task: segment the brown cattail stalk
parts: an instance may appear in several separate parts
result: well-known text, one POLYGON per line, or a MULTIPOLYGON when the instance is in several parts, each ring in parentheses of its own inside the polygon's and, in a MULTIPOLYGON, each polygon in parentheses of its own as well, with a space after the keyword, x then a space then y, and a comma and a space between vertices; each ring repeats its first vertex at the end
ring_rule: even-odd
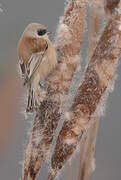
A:
MULTIPOLYGON (((95 169, 94 150, 95 151, 96 138, 99 124, 99 121, 100 117, 97 117, 94 122, 92 126, 90 127, 88 131, 86 140, 84 139, 81 140, 81 145, 80 160, 80 164, 78 180, 89 180, 91 175, 92 169, 95 169), (84 141, 83 143, 82 145, 82 141, 84 141)), ((105 21, 107 22, 109 17, 112 14, 116 7, 118 2, 120 1, 113 1, 113 3, 116 5, 113 5, 113 11, 109 8, 108 11, 108 15, 106 5, 108 8, 111 1, 107 0, 102 0, 102 4, 98 4, 98 1, 96 1, 97 5, 96 4, 97 8, 95 8, 95 1, 94 1, 90 11, 90 23, 89 36, 88 47, 89 45, 88 52, 88 57, 92 55, 93 50, 96 45, 96 41, 93 41, 93 37, 97 37, 100 30, 100 20, 101 16, 100 9, 102 9, 104 6, 104 13, 105 21), (105 5, 104 3, 105 1, 105 5), (110 10, 110 14, 109 12, 110 10)), ((95 120, 92 117, 91 121, 95 120)), ((90 58, 87 59, 90 60, 90 58)))
MULTIPOLYGON (((92 118, 91 117, 91 121, 94 121, 91 127, 90 127, 86 136, 87 137, 86 140, 82 138, 81 141, 80 159, 80 164, 78 180, 89 180, 93 168, 94 170, 95 168, 94 152, 95 150, 96 139, 99 123, 100 116, 94 119, 92 118)), ((91 51, 93 52, 94 46, 95 48, 96 43, 97 42, 93 41, 93 37, 97 37, 99 30, 100 32, 99 26, 100 28, 99 22, 100 24, 100 10, 98 9, 105 7, 104 10, 104 14, 105 20, 107 23, 109 16, 111 16, 112 15, 119 1, 112 0, 115 5, 113 5, 113 11, 109 8, 108 11, 108 12, 110 11, 111 12, 107 14, 107 10, 106 5, 108 8, 111 1, 106 0, 104 1, 102 0, 102 4, 96 5, 97 7, 96 9, 95 6, 95 2, 93 2, 94 3, 91 7, 90 14, 90 23, 89 36, 88 47, 89 45, 88 52, 88 57, 92 54, 91 51), (105 5, 104 3, 105 1, 105 5)), ((96 1, 97 4, 99 2, 97 1, 96 1)), ((90 58, 87 59, 90 60, 90 58)))
POLYGON ((71 107, 69 112, 65 113, 65 121, 62 129, 59 135, 54 153, 52 157, 51 166, 51 170, 49 175, 48 180, 52 180, 56 177, 59 172, 61 168, 63 168, 68 159, 71 158, 72 155, 83 136, 93 124, 95 120, 91 121, 92 116, 94 120, 94 115, 98 106, 101 102, 101 100, 106 91, 109 90, 109 84, 110 80, 114 77, 115 73, 115 67, 121 53, 121 15, 120 11, 121 5, 120 1, 118 9, 110 19, 107 24, 104 30, 91 59, 86 70, 83 82, 80 86, 78 90, 77 94, 71 107))
POLYGON ((85 25, 85 17, 86 13, 85 12, 87 3, 83 0, 71 0, 68 4, 65 10, 64 15, 61 19, 59 25, 57 32, 57 35, 55 40, 55 44, 56 48, 60 55, 58 65, 51 75, 46 79, 46 90, 42 91, 43 96, 41 104, 37 112, 33 125, 31 135, 29 139, 25 154, 24 161, 22 177, 22 180, 28 179, 29 180, 34 180, 38 172, 41 167, 43 161, 48 153, 49 147, 52 142, 54 133, 57 126, 59 120, 63 112, 70 85, 72 80, 73 75, 76 69, 80 59, 79 57, 80 49, 82 44, 84 27, 85 25))
MULTIPOLYGON (((86 133, 86 138, 82 138, 80 144, 80 158, 78 174, 78 180, 89 180, 92 170, 92 165, 94 170, 95 168, 94 153, 96 141, 97 132, 98 128, 99 121, 99 117, 95 118, 90 120, 94 122, 90 128, 89 129, 87 135, 86 133)), ((89 11, 89 24, 88 43, 88 56, 87 58, 88 62, 89 62, 92 55, 97 44, 97 39, 99 39, 99 33, 101 33, 101 16, 103 16, 102 9, 103 7, 104 9, 104 0, 100 1, 91 0, 91 5, 89 11)))
POLYGON ((94 1, 96 0, 92 0, 90 1, 89 16, 89 28, 88 32, 89 30, 88 37, 88 50, 87 57, 88 55, 87 59, 90 60, 90 59, 93 54, 93 52, 96 46, 98 37, 99 35, 100 30, 100 26, 101 20, 102 10, 104 7, 104 3, 103 1, 105 0, 100 0, 94 1))
MULTIPOLYGON (((80 164, 79 171, 78 180, 89 180, 91 175, 92 169, 95 169, 94 150, 95 151, 96 138, 99 124, 99 121, 100 117, 94 118, 96 119, 91 118, 91 121, 95 121, 94 122, 91 127, 90 127, 86 136, 86 139, 82 138, 81 140, 80 151, 80 164)), ((104 6, 104 1, 102 0, 102 5, 100 0, 99 3, 100 3, 99 5, 97 0, 95 5, 95 0, 92 0, 92 4, 90 12, 90 26, 89 30, 88 47, 88 60, 90 60, 89 56, 91 56, 94 48, 95 48, 97 42, 92 39, 95 38, 97 39, 100 29, 100 21, 102 13, 100 12, 100 8, 103 8, 104 6), (98 8, 95 8, 96 7, 98 8)), ((107 16, 106 15, 107 12, 105 12, 105 21, 109 21, 108 20, 109 17, 107 16)), ((109 2, 110 3, 111 2, 106 0, 105 5, 107 2, 107 7, 109 2)), ((117 5, 118 4, 115 4, 114 8, 114 10, 117 5)), ((114 0, 114 3, 116 3, 116 1, 114 0)), ((106 7, 104 10, 106 11, 106 7)), ((111 12, 110 15, 111 17, 111 12)))

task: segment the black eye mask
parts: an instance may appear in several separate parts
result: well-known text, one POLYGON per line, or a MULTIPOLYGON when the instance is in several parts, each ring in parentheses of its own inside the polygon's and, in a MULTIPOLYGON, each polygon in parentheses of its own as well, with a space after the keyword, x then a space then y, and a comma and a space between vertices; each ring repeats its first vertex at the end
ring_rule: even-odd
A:
POLYGON ((45 35, 47 31, 45 30, 47 29, 39 29, 37 32, 38 35, 41 36, 45 35))

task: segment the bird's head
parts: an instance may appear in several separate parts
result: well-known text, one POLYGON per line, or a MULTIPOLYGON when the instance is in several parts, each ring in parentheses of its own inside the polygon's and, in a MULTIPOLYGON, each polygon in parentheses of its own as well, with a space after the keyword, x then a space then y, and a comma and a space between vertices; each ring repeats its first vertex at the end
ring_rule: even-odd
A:
POLYGON ((47 29, 44 25, 37 23, 32 23, 30 24, 26 27, 24 32, 23 35, 30 37, 28 36, 33 37, 43 38, 41 37, 45 38, 46 37, 47 39, 47 29))
POLYGON ((21 59, 26 63, 30 58, 33 53, 37 53, 40 52, 45 51, 47 47, 50 43, 49 38, 48 40, 47 29, 44 25, 36 23, 32 23, 28 25, 25 29, 19 41, 18 46, 18 52, 19 60, 21 60, 21 59))

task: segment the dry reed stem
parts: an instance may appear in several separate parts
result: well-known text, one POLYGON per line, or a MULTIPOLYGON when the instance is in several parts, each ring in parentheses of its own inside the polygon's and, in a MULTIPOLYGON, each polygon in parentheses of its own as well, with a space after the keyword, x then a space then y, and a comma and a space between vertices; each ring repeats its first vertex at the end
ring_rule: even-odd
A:
MULTIPOLYGON (((87 133, 86 138, 82 138, 80 144, 80 160, 79 167, 78 180, 89 180, 92 170, 92 165, 94 170, 95 168, 94 153, 95 149, 96 139, 98 127, 99 119, 99 117, 98 117, 94 119, 92 117, 91 121, 94 121, 93 125, 90 127, 87 133)), ((103 16, 102 11, 101 13, 100 8, 104 8, 104 1, 102 1, 102 5, 100 1, 100 0, 95 2, 95 0, 91 0, 91 5, 89 11, 89 24, 88 41, 88 52, 87 56, 89 57, 87 59, 89 63, 89 61, 97 44, 97 40, 100 31, 101 15, 103 16)))
MULTIPOLYGON (((63 168, 67 160, 70 159, 73 153, 76 149, 78 144, 83 136, 93 123, 91 119, 98 106, 99 105, 104 94, 109 88, 109 84, 110 80, 114 77, 115 73, 115 67, 119 57, 121 53, 121 14, 120 10, 121 6, 121 1, 117 10, 108 22, 104 30, 91 59, 86 70, 83 82, 80 86, 78 90, 77 94, 71 108, 69 113, 68 111, 68 119, 65 115, 65 121, 62 129, 59 135, 54 153, 52 159, 51 166, 52 168, 48 178, 48 180, 52 180, 56 177, 59 172, 61 168, 63 168)), ((86 172, 81 172, 84 174, 86 172)))
MULTIPOLYGON (((95 161, 94 156, 96 141, 97 134, 99 123, 99 117, 97 117, 96 119, 95 117, 95 122, 93 118, 91 118, 91 121, 94 121, 93 125, 90 127, 87 133, 87 137, 85 141, 85 139, 82 139, 80 147, 81 147, 80 158, 80 164, 78 180, 89 180, 91 175, 92 170, 96 169, 95 168, 95 161), (84 148, 84 153, 82 153, 82 152, 84 148), (82 145, 82 141, 84 141, 83 143, 82 145)), ((91 51, 93 52, 94 47, 95 49, 96 43, 97 42, 93 41, 93 38, 96 38, 100 29, 99 30, 100 24, 101 14, 99 9, 100 9, 99 5, 96 9, 95 6, 95 5, 96 4, 92 5, 90 12, 91 13, 90 20, 90 27, 89 36, 88 53, 88 57, 92 55, 91 51)), ((104 8, 105 12, 105 21, 107 22, 109 17, 109 13, 107 17, 106 15, 108 13, 106 12, 106 8, 104 8)), ((113 6, 113 12, 117 4, 115 0, 114 0, 115 6, 113 6)), ((107 6, 109 6, 110 2, 110 1, 105 0, 107 1, 107 6)), ((102 7, 104 7, 104 3, 102 0, 102 7)), ((87 59, 90 60, 90 58, 87 59)), ((111 12, 110 15, 111 17, 111 12)))
MULTIPOLYGON (((92 169, 95 169, 94 150, 95 151, 96 138, 99 124, 99 118, 98 116, 95 120, 94 124, 89 128, 88 133, 86 140, 84 139, 81 140, 84 141, 83 144, 81 142, 81 149, 84 149, 82 148, 84 145, 85 149, 85 154, 83 154, 81 150, 80 155, 80 164, 78 180, 89 180, 91 175, 92 169), (92 138, 87 138, 90 137, 92 138), (85 141, 85 145, 84 143, 85 141), (87 145, 88 143, 88 147, 87 145)), ((90 13, 91 13, 90 20, 90 24, 89 39, 88 37, 89 41, 88 47, 89 45, 88 52, 88 57, 92 55, 91 51, 93 52, 94 47, 96 46, 96 42, 92 40, 94 36, 96 38, 99 31, 100 31, 99 26, 100 28, 99 22, 100 24, 100 16, 101 14, 99 9, 100 9, 99 5, 96 9, 94 5, 91 8, 90 13)), ((107 23, 109 16, 114 12, 110 13, 109 15, 109 12, 107 17, 107 10, 105 6, 104 11, 105 16, 105 20, 107 23)), ((110 6, 108 5, 112 2, 106 0, 105 5, 107 5, 108 8, 110 6)), ((117 2, 114 0, 115 6, 113 6, 113 12, 114 10, 117 5, 117 2)), ((102 7, 104 7, 104 3, 102 0, 102 7)), ((91 121, 94 120, 92 117, 91 121)), ((111 9, 107 9, 111 11, 111 9)), ((90 58, 87 59, 90 60, 90 58)))
POLYGON ((84 27, 85 25, 85 14, 86 4, 85 0, 71 0, 65 9, 64 16, 61 18, 57 32, 57 35, 55 40, 55 44, 57 51, 59 50, 60 55, 58 65, 54 71, 46 80, 46 88, 45 92, 46 96, 44 94, 43 100, 38 110, 33 124, 32 131, 31 135, 29 139, 25 154, 24 161, 22 176, 22 180, 34 180, 36 176, 42 165, 43 160, 44 160, 48 153, 49 147, 52 142, 55 129, 56 129, 58 122, 62 114, 68 93, 69 88, 71 83, 74 72, 76 71, 77 65, 79 65, 79 57, 80 49, 82 44, 84 27))
POLYGON ((90 120, 93 120, 94 122, 89 128, 87 132, 86 137, 81 139, 80 148, 81 146, 80 151, 80 166, 78 180, 89 180, 91 175, 92 171, 95 170, 95 163, 94 154, 96 141, 96 137, 98 128, 99 118, 95 118, 95 121, 94 118, 90 120))
MULTIPOLYGON (((95 0, 91 0, 91 4, 92 4, 89 10, 89 26, 88 41, 88 54, 87 52, 88 59, 87 57, 88 61, 89 61, 92 55, 97 43, 97 39, 99 35, 100 30, 100 26, 101 16, 100 6, 96 6, 98 5, 93 2, 95 0)), ((98 0, 97 1, 98 3, 98 0)))

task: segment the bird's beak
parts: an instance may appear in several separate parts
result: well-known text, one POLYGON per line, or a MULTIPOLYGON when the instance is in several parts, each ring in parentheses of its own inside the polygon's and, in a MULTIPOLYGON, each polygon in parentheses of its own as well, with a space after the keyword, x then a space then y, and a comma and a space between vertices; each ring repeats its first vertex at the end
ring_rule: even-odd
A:
POLYGON ((54 35, 53 32, 48 31, 47 34, 47 36, 51 39, 49 40, 53 40, 54 35))
POLYGON ((47 34, 48 35, 52 35, 52 32, 48 31, 47 34))

